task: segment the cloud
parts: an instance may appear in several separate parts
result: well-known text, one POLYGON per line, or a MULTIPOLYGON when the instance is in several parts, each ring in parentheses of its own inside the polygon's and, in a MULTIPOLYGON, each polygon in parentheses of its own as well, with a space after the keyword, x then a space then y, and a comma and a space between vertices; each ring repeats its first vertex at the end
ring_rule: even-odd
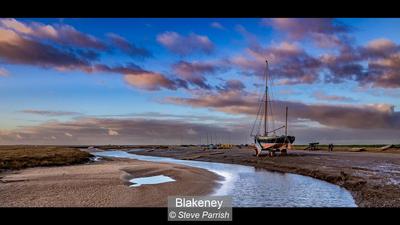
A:
POLYGON ((221 71, 227 69, 221 63, 217 62, 188 62, 182 60, 172 65, 173 70, 179 77, 183 79, 189 83, 204 89, 210 89, 211 87, 207 82, 206 75, 213 74, 217 72, 217 71, 221 71))
MULTIPOLYGON (((0 131, 0 143, 5 144, 54 144, 67 145, 72 143, 79 145, 140 144, 200 144, 200 136, 204 145, 205 144, 207 135, 216 138, 221 142, 244 143, 251 143, 252 140, 249 135, 249 121, 230 123, 225 126, 221 126, 217 123, 213 124, 192 123, 187 120, 166 120, 154 119, 150 120, 129 118, 123 119, 83 118, 77 118, 76 120, 65 122, 49 122, 34 126, 25 127, 7 132, 0 131), (110 136, 108 132, 104 132, 104 126, 112 127, 120 131, 118 136, 110 136), (65 135, 66 132, 74 132, 74 136, 65 135), (50 139, 53 135, 57 139, 50 139)), ((296 144, 304 144, 318 140, 321 143, 341 143, 345 144, 364 143, 376 144, 377 143, 395 143, 398 139, 398 134, 392 130, 382 129, 351 129, 320 127, 306 127, 291 123, 289 129, 289 133, 296 136, 296 144)))
POLYGON ((49 40, 62 45, 73 46, 83 48, 91 48, 101 50, 105 50, 106 46, 103 42, 92 36, 78 31, 74 27, 65 24, 47 25, 38 22, 28 23, 21 22, 14 19, 8 19, 4 18, 0 20, 0 27, 13 31, 21 35, 21 34, 27 36, 31 38, 36 38, 49 40))
POLYGON ((228 136, 231 135, 232 140, 242 140, 247 137, 247 131, 243 136, 243 127, 239 124, 220 125, 199 123, 194 123, 184 119, 179 120, 171 119, 124 118, 122 119, 109 118, 81 117, 68 122, 52 121, 33 126, 22 127, 8 132, 0 132, 0 139, 2 144, 55 144, 70 144, 73 139, 73 144, 85 144, 89 145, 94 144, 98 145, 119 144, 167 144, 190 143, 199 143, 201 135, 203 139, 203 145, 205 142, 205 137, 207 133, 215 135, 219 135, 219 140, 228 140, 228 136), (57 140, 51 140, 52 136, 57 137, 57 140), (65 135, 73 133, 74 135, 65 135), (17 136, 23 137, 23 139, 17 136))
POLYGON ((384 59, 374 62, 369 63, 369 71, 367 75, 359 79, 361 83, 368 84, 372 84, 373 87, 394 88, 400 88, 400 53, 384 59))
POLYGON ((177 83, 169 79, 162 75, 157 73, 146 72, 144 73, 136 74, 132 75, 128 74, 124 76, 124 79, 128 84, 138 88, 145 89, 151 91, 159 90, 163 88, 174 90, 178 89, 177 83))
POLYGON ((1 68, 0 66, 0 77, 4 77, 9 75, 8 69, 7 71, 5 68, 1 68))
POLYGON ((333 19, 288 19, 281 18, 277 19, 264 19, 263 23, 273 27, 287 34, 289 38, 279 43, 272 43, 270 46, 264 47, 259 43, 256 37, 241 26, 237 29, 244 35, 248 41, 248 47, 244 53, 230 58, 231 64, 239 68, 245 74, 263 76, 265 68, 265 60, 268 59, 270 67, 270 74, 277 80, 276 84, 281 85, 311 84, 319 81, 323 81, 327 83, 341 83, 349 80, 357 82, 359 86, 364 86, 388 88, 396 88, 400 87, 400 46, 388 39, 384 38, 379 38, 371 41, 363 46, 358 46, 350 35, 352 28, 333 19), (325 51, 323 54, 316 56, 310 54, 300 47, 298 40, 307 40, 310 39, 322 47, 335 47, 333 51, 325 51))
POLYGON ((354 99, 349 97, 343 96, 332 95, 328 95, 322 91, 317 91, 313 93, 313 97, 317 99, 317 100, 330 101, 338 101, 347 102, 351 102, 355 101, 354 99))
POLYGON ((362 58, 368 58, 368 72, 356 78, 360 83, 365 84, 370 84, 374 87, 393 88, 400 88, 400 46, 391 41, 387 39, 380 38, 371 41, 364 47, 359 50, 362 58))
POLYGON ((192 135, 197 135, 198 133, 198 132, 191 128, 190 128, 187 130, 187 134, 192 135))
POLYGON ((372 40, 364 46, 359 46, 343 45, 340 49, 339 53, 335 55, 331 54, 325 54, 320 58, 328 72, 324 78, 328 82, 339 83, 348 80, 353 80, 364 86, 369 85, 375 87, 392 88, 396 88, 400 87, 400 46, 389 40, 380 38, 378 39, 372 40))
POLYGON ((26 23, 22 23, 16 20, 11 18, 7 19, 6 18, 2 18, 1 20, 0 18, 0 26, 13 29, 14 30, 24 33, 31 33, 34 31, 28 26, 24 24, 26 23))
POLYGON ((231 63, 241 69, 245 73, 263 77, 266 65, 265 61, 268 60, 269 64, 269 73, 275 80, 281 80, 281 84, 294 84, 305 83, 309 84, 313 83, 319 79, 319 73, 321 69, 321 61, 310 55, 297 45, 287 42, 283 42, 275 46, 264 48, 258 45, 248 48, 245 56, 237 56, 230 59, 231 63))
POLYGON ((228 113, 235 114, 244 114, 253 115, 257 113, 258 97, 245 92, 226 90, 222 90, 216 93, 209 93, 199 94, 196 96, 191 98, 173 97, 167 97, 164 102, 168 103, 196 107, 207 108, 228 113))
POLYGON ((199 35, 192 33, 187 36, 183 36, 175 32, 167 31, 157 36, 157 41, 172 52, 181 55, 187 55, 195 53, 203 53, 210 54, 214 49, 214 45, 211 41, 207 36, 199 35))
POLYGON ((149 72, 145 70, 138 65, 134 63, 128 63, 124 65, 121 65, 111 66, 104 64, 98 64, 94 65, 94 71, 101 72, 111 73, 124 74, 139 74, 145 72, 149 72))
POLYGON ((55 36, 51 35, 50 34, 49 38, 54 40, 54 41, 64 45, 71 45, 84 48, 92 48, 101 50, 105 50, 107 47, 104 43, 100 41, 96 38, 90 35, 77 31, 74 27, 67 25, 57 25, 54 30, 56 31, 55 36))
POLYGON ((129 42, 124 38, 118 35, 113 33, 109 33, 107 36, 115 46, 116 46, 120 49, 127 54, 131 56, 137 56, 145 58, 148 57, 152 56, 151 52, 145 48, 138 47, 134 44, 129 42))
MULTIPOLYGON (((285 106, 289 106, 290 116, 293 120, 299 120, 306 119, 317 122, 323 126, 332 127, 338 127, 360 129, 378 128, 393 129, 400 129, 400 112, 394 111, 394 106, 385 104, 359 105, 338 105, 316 104, 308 104, 296 102, 277 100, 273 102, 274 112, 279 112, 280 109, 283 110, 285 106)), ((164 102, 175 104, 196 107, 206 108, 232 114, 257 115, 259 96, 243 91, 219 91, 219 92, 199 94, 191 98, 173 97, 166 98, 164 102)), ((279 120, 283 121, 282 115, 279 120)))
POLYGON ((111 129, 108 129, 108 135, 112 136, 116 136, 120 134, 116 131, 111 129))
MULTIPOLYGON (((350 79, 357 82, 361 85, 370 85, 374 87, 393 88, 400 87, 399 69, 400 65, 399 61, 400 49, 399 45, 390 40, 383 38, 372 40, 364 46, 358 46, 353 43, 347 34, 351 28, 332 19, 274 19, 272 20, 265 20, 267 24, 271 25, 277 29, 288 33, 289 37, 295 40, 307 38, 311 38, 320 44, 322 41, 335 40, 334 43, 338 50, 337 54, 329 53, 325 53, 319 57, 314 57, 309 55, 304 52, 302 57, 299 52, 286 57, 286 62, 282 66, 283 70, 271 70, 276 75, 283 74, 285 78, 278 81, 278 84, 288 84, 311 83, 315 82, 321 74, 322 71, 328 71, 324 74, 324 81, 330 83, 340 83, 350 79), (289 77, 294 77, 292 72, 301 68, 311 68, 309 71, 301 72, 299 77, 294 79, 289 77)), ((260 68, 256 69, 255 61, 251 61, 243 57, 236 59, 237 64, 244 66, 248 68, 252 68, 260 74, 260 68)), ((276 51, 270 51, 273 54, 268 56, 267 49, 261 51, 253 47, 247 51, 261 53, 262 56, 273 59, 276 55, 283 55, 276 51)), ((282 50, 280 53, 285 52, 292 43, 284 42, 286 46, 278 47, 282 50)), ((277 57, 278 62, 285 61, 277 57)))
POLYGON ((283 89, 279 91, 279 94, 282 95, 299 95, 303 93, 303 92, 291 89, 283 89))
POLYGON ((162 88, 173 90, 180 88, 187 88, 187 84, 185 80, 179 79, 172 79, 162 74, 156 72, 148 71, 133 63, 129 63, 125 65, 114 66, 110 66, 103 64, 97 64, 93 67, 93 71, 111 73, 115 73, 124 75, 123 78, 127 84, 137 88, 144 89, 150 91, 156 91, 162 88))
POLYGON ((232 80, 228 80, 221 86, 223 87, 218 87, 220 91, 226 92, 235 91, 243 91, 245 89, 245 85, 239 80, 231 79, 232 80))
POLYGON ((388 39, 384 38, 378 38, 380 39, 376 39, 369 41, 366 45, 361 51, 368 56, 373 57, 384 57, 397 52, 399 50, 399 46, 398 46, 392 41, 388 39))
POLYGON ((213 28, 224 30, 225 28, 221 23, 217 22, 213 22, 209 25, 213 28))
MULTIPOLYGON (((132 86, 149 90, 160 90, 160 88, 164 88, 176 90, 179 87, 186 87, 184 81, 179 79, 171 80, 161 74, 143 69, 139 66, 132 63, 122 66, 112 66, 96 63, 98 57, 98 53, 84 48, 90 48, 103 49, 103 45, 96 39, 89 35, 84 34, 77 31, 72 27, 66 25, 54 26, 45 25, 37 23, 28 24, 12 19, 2 19, 0 22, 0 59, 11 64, 17 64, 32 65, 47 68, 53 68, 61 71, 78 69, 87 73, 99 72, 116 73, 123 75, 126 82, 132 86), (49 38, 59 44, 71 45, 85 49, 80 49, 55 46, 42 41, 49 38), (134 79, 133 75, 138 75, 134 79)), ((144 56, 149 54, 143 49, 137 48, 118 35, 112 34, 110 37, 114 43, 124 50, 133 54, 138 54, 144 56)))
POLYGON ((27 114, 31 114, 45 116, 74 116, 81 115, 83 114, 78 112, 62 111, 58 111, 44 110, 26 109, 19 111, 19 112, 27 114))
MULTIPOLYGON (((160 90, 160 88, 164 88, 176 90, 179 87, 186 87, 185 81, 179 79, 171 80, 161 74, 154 72, 145 70, 136 64, 130 63, 124 66, 111 66, 103 64, 96 64, 97 57, 97 53, 90 51, 79 49, 60 48, 34 40, 29 39, 13 30, 0 27, 0 59, 11 64, 17 64, 32 65, 47 68, 52 68, 63 71, 76 69, 88 73, 99 72, 116 73, 124 75, 124 79, 131 85, 139 88, 143 88, 149 90, 160 90), (134 79, 132 75, 138 75, 134 79)), ((22 28, 16 25, 12 25, 13 28, 18 29, 18 31, 30 32, 32 31, 26 31, 22 28)), ((12 26, 8 23, 8 27, 12 26)))
MULTIPOLYGON (((336 20, 331 18, 315 18, 293 19, 277 18, 279 19, 267 19, 263 20, 264 24, 285 33, 289 39, 293 41, 302 40, 311 40, 320 47, 334 47, 338 50, 336 54, 327 52, 318 57, 313 57, 320 62, 321 66, 319 72, 324 71, 324 81, 330 83, 340 83, 349 80, 357 81, 361 85, 370 85, 374 87, 395 88, 400 86, 399 80, 397 75, 399 70, 393 70, 393 68, 379 65, 381 62, 386 61, 394 62, 390 64, 396 64, 395 56, 400 50, 399 46, 392 41, 385 38, 381 38, 372 40, 364 46, 357 46, 350 35, 351 27, 336 20)), ((281 83, 302 83, 305 81, 293 82, 286 80, 281 83)), ((312 80, 310 75, 308 81, 312 80)))
POLYGON ((348 33, 351 29, 350 27, 332 18, 275 18, 273 19, 263 19, 262 23, 267 26, 272 26, 273 28, 285 33, 290 40, 298 40, 310 38, 320 47, 334 47, 340 45, 342 42, 341 37, 337 36, 339 35, 348 33))
POLYGON ((349 31, 349 27, 344 24, 340 23, 332 18, 275 18, 271 19, 263 19, 263 24, 268 26, 269 25, 275 28, 288 33, 291 37, 296 38, 303 38, 311 33, 327 34, 331 34, 341 32, 345 32, 349 31))
POLYGON ((91 60, 93 60, 93 55, 88 55, 88 51, 79 51, 68 49, 60 49, 47 44, 41 43, 34 40, 27 39, 24 37, 11 30, 4 29, 0 27, 0 58, 5 62, 12 64, 25 64, 48 68, 57 68, 61 69, 65 68, 72 69, 78 69, 87 70, 91 60))

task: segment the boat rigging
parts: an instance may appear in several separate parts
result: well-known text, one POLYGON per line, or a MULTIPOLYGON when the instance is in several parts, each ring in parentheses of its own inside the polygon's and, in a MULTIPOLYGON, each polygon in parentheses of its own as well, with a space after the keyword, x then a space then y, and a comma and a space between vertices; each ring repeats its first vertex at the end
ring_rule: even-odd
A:
POLYGON ((253 125, 253 128, 251 132, 251 136, 254 137, 254 142, 255 146, 256 156, 259 156, 263 151, 267 151, 269 156, 274 156, 276 152, 280 152, 281 156, 287 154, 287 150, 291 148, 291 144, 295 141, 295 137, 288 135, 287 123, 288 115, 288 108, 286 105, 286 116, 285 125, 273 130, 268 131, 268 120, 269 118, 268 113, 270 112, 272 117, 272 108, 271 99, 269 95, 268 82, 270 78, 268 64, 268 60, 266 60, 265 79, 265 91, 263 95, 262 101, 260 101, 259 107, 256 119, 253 125), (281 130, 279 129, 285 128, 285 134, 280 136, 276 135, 276 131, 281 130), (260 133, 261 129, 260 130, 261 121, 264 121, 263 132, 264 133, 260 133), (257 124, 259 129, 255 129, 257 124))

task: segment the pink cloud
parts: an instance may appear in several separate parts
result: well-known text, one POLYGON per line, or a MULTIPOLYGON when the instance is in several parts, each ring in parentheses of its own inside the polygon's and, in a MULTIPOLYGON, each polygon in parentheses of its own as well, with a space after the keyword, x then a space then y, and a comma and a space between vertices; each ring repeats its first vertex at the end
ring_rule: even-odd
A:
POLYGON ((88 52, 84 51, 65 51, 44 43, 26 38, 26 37, 11 30, 0 27, 0 59, 2 59, 6 62, 13 64, 23 64, 34 65, 42 67, 46 67, 76 69, 82 69, 89 66, 93 57, 88 55, 88 52))
MULTIPOLYGON (((31 126, 20 127, 14 130, 2 131, 0 128, 0 143, 9 145, 16 144, 55 144, 70 145, 72 140, 74 144, 83 145, 136 144, 177 144, 181 143, 181 137, 185 141, 184 144, 199 144, 199 137, 202 136, 202 142, 204 145, 206 139, 206 135, 215 134, 223 141, 228 141, 228 137, 234 143, 251 143, 251 138, 247 136, 250 129, 251 119, 239 120, 234 120, 230 119, 226 121, 216 118, 215 123, 209 124, 193 122, 192 120, 188 120, 187 116, 183 116, 179 119, 169 119, 163 118, 153 119, 145 119, 149 117, 145 114, 143 118, 124 118, 120 119, 112 118, 77 118, 71 121, 53 121, 31 126), (117 131, 119 135, 110 136, 108 132, 110 127, 112 131, 117 131), (50 137, 55 136, 55 140, 50 137), (154 140, 154 136, 159 137, 154 140)), ((296 136, 296 143, 301 144, 318 140, 322 143, 329 143, 329 142, 354 144, 355 143, 391 143, 395 144, 398 139, 398 134, 391 129, 352 129, 321 127, 310 127, 299 124, 292 121, 290 125, 289 133, 296 136)), ((289 112, 291 118, 292 112, 290 107, 289 112)), ((195 115, 188 117, 196 119, 195 115)), ((207 120, 207 118, 201 118, 201 120, 207 120)))
POLYGON ((118 35, 113 33, 110 33, 107 35, 108 37, 114 45, 121 49, 124 52, 131 56, 149 57, 152 55, 149 50, 148 50, 145 48, 136 46, 135 44, 129 42, 129 41, 122 37, 118 35))
MULTIPOLYGON (((123 74, 126 82, 134 87, 141 88, 148 90, 160 90, 160 88, 175 89, 188 86, 183 79, 172 80, 158 73, 145 70, 135 64, 131 63, 124 66, 112 66, 96 63, 97 59, 99 55, 97 51, 92 51, 86 47, 102 49, 104 45, 96 39, 89 35, 81 33, 72 27, 67 25, 61 25, 53 26, 36 23, 23 23, 13 19, 0 19, 0 59, 7 63, 12 64, 32 65, 44 68, 52 68, 60 71, 79 70, 89 73, 100 72, 123 74), (84 47, 76 49, 66 48, 48 43, 47 40, 52 40, 56 43, 61 45, 66 44, 76 47, 84 47)), ((121 37, 115 35, 111 37, 120 47, 126 51, 136 51, 141 49, 133 49, 134 46, 121 37)), ((4 77, 7 71, 1 71, 4 77)))
POLYGON ((124 79, 126 83, 134 87, 151 91, 156 91, 162 88, 173 90, 180 88, 187 88, 186 81, 181 79, 173 79, 169 78, 162 74, 155 72, 145 70, 136 64, 130 63, 131 64, 116 66, 109 66, 102 64, 98 64, 94 66, 93 71, 99 72, 114 73, 120 74, 124 75, 124 79))
POLYGON ((175 119, 157 119, 135 118, 130 117, 121 119, 111 118, 81 117, 73 120, 64 122, 58 121, 47 122, 33 126, 27 126, 5 132, 0 130, 0 143, 5 144, 44 144, 48 143, 53 144, 70 144, 72 140, 76 144, 126 144, 130 143, 141 144, 173 144, 180 143, 182 135, 186 143, 197 143, 199 135, 203 135, 208 132, 213 132, 221 134, 232 134, 232 141, 242 136, 241 127, 236 125, 228 125, 224 126, 220 124, 216 126, 192 122, 185 117, 179 120, 175 119), (50 137, 56 137, 56 141, 50 137), (154 139, 155 135, 159 138, 154 139))
POLYGON ((5 68, 1 68, 0 66, 0 77, 3 76, 4 77, 9 75, 8 69, 7 71, 5 68))
POLYGON ((348 38, 347 34, 351 31, 351 27, 348 26, 335 19, 331 18, 276 18, 272 19, 263 19, 262 24, 273 27, 275 29, 285 34, 287 38, 291 41, 307 40, 311 40, 317 47, 322 48, 335 48, 339 47, 347 42, 348 38))
POLYGON ((318 80, 321 67, 321 61, 310 55, 297 45, 292 43, 283 42, 272 46, 264 48, 259 45, 254 45, 246 50, 246 54, 235 56, 230 59, 230 62, 247 74, 263 77, 265 69, 265 60, 268 60, 270 75, 283 84, 295 84, 304 83, 311 84, 318 80))
POLYGON ((218 22, 213 22, 209 25, 212 27, 217 29, 221 29, 222 30, 226 28, 220 23, 218 22))
MULTIPOLYGON (((369 128, 380 129, 400 129, 400 112, 396 112, 393 105, 383 104, 351 105, 308 104, 297 102, 274 100, 274 112, 278 112, 282 109, 282 114, 276 114, 279 120, 283 122, 283 110, 285 106, 289 107, 291 120, 299 120, 306 119, 317 122, 323 126, 332 127, 338 127, 358 129, 365 129, 369 128)), ((237 91, 222 91, 211 93, 209 92, 196 94, 192 97, 185 98, 181 97, 170 97, 165 100, 168 103, 195 107, 208 108, 214 110, 232 114, 255 115, 257 114, 259 96, 245 91, 235 90, 237 91)))
POLYGON ((128 74, 124 76, 124 79, 128 84, 133 86, 139 88, 152 91, 158 90, 162 87, 167 89, 171 89, 173 90, 177 89, 176 84, 172 81, 168 79, 164 76, 160 74, 156 73, 146 72, 148 73, 144 73, 131 75, 128 74))
POLYGON ((245 86, 242 81, 233 79, 229 80, 227 80, 224 85, 223 84, 222 90, 227 91, 241 91, 245 89, 245 86))
POLYGON ((110 129, 108 129, 108 135, 113 136, 118 136, 119 134, 116 130, 110 129))
POLYGON ((215 61, 211 61, 197 62, 199 61, 190 62, 182 60, 172 65, 173 71, 181 78, 189 83, 204 89, 210 89, 211 87, 207 82, 206 75, 214 74, 219 71, 225 70, 226 66, 223 62, 215 61))
POLYGON ((400 47, 390 40, 385 38, 378 38, 380 39, 376 39, 372 40, 360 49, 360 54, 363 54, 364 57, 383 59, 388 58, 393 54, 398 53, 400 49, 400 47))
POLYGON ((322 91, 318 91, 313 93, 313 97, 317 99, 317 100, 330 101, 337 101, 350 102, 354 101, 354 99, 349 97, 343 96, 333 95, 329 95, 325 93, 322 91))
POLYGON ((77 31, 74 27, 67 25, 63 24, 51 25, 47 25, 40 23, 36 22, 32 23, 26 23, 18 21, 14 19, 0 19, 0 27, 11 30, 19 34, 26 35, 33 38, 38 38, 50 40, 60 44, 86 48, 91 48, 103 50, 106 48, 106 45, 96 38, 90 35, 77 31))
POLYGON ((337 83, 342 82, 345 80, 355 80, 361 85, 367 85, 375 87, 392 88, 400 87, 400 78, 399 74, 400 68, 400 47, 393 42, 387 39, 376 39, 371 41, 364 46, 354 46, 347 44, 341 47, 338 54, 326 54, 320 57, 321 62, 323 62, 324 67, 328 69, 328 73, 325 77, 325 81, 337 83), (369 66, 362 65, 367 62, 369 66))
POLYGON ((186 55, 194 53, 205 53, 210 54, 214 49, 214 45, 211 41, 207 36, 199 35, 192 33, 187 36, 183 36, 175 32, 167 31, 157 36, 157 41, 171 51, 178 54, 182 55, 186 55))
POLYGON ((25 109, 17 112, 28 114, 38 115, 43 116, 77 116, 82 115, 82 114, 78 112, 64 111, 45 110, 30 109, 25 109))
POLYGON ((383 50, 388 50, 392 49, 396 47, 396 44, 392 41, 388 39, 384 38, 379 38, 381 39, 376 39, 369 42, 367 44, 366 48, 372 50, 379 51, 383 50))

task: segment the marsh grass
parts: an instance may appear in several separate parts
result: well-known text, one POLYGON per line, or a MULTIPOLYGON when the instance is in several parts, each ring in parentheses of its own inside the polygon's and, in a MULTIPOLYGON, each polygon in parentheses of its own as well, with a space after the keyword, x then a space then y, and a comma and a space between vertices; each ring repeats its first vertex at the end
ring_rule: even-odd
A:
POLYGON ((82 151, 78 149, 74 148, 59 146, 0 146, 0 170, 13 170, 26 168, 31 167, 59 166, 77 164, 81 163, 88 162, 92 156, 90 153, 82 151))

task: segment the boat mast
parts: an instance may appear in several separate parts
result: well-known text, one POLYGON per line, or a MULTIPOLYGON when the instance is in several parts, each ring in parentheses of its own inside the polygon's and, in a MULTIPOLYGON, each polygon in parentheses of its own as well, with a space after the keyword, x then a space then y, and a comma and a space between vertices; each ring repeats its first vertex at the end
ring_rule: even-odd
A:
POLYGON ((287 127, 288 113, 288 106, 286 106, 286 114, 285 127, 285 136, 287 136, 287 127))
POLYGON ((266 80, 265 93, 265 101, 264 118, 264 136, 267 136, 268 132, 267 134, 267 121, 268 105, 268 60, 266 60, 266 69, 265 76, 266 80))

